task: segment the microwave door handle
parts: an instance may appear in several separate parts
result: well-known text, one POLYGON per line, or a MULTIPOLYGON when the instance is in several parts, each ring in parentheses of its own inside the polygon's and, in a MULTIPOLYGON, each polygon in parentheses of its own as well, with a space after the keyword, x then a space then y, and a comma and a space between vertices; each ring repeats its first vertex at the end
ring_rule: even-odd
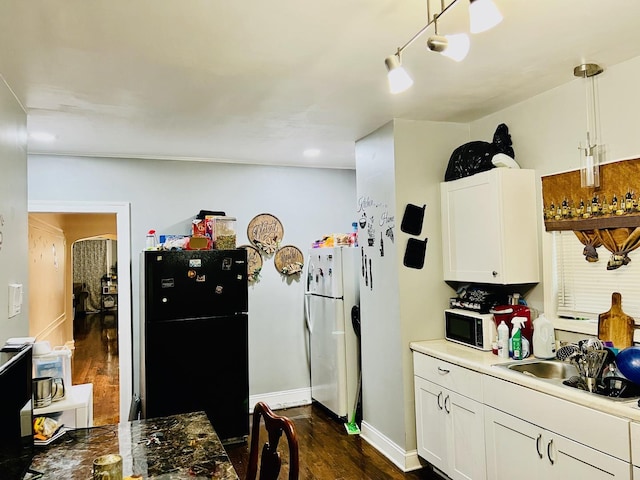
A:
POLYGON ((514 313, 514 312, 513 308, 507 308, 509 309, 500 310, 490 309, 490 313, 495 314, 510 314, 514 313))

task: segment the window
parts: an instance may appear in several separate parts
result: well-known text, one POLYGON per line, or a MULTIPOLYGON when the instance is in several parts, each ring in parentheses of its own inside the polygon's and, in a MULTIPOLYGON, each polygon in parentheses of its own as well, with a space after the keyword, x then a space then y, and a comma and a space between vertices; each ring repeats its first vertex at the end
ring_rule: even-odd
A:
POLYGON ((611 294, 618 291, 622 297, 622 307, 625 313, 640 321, 640 253, 640 249, 629 253, 630 263, 615 270, 606 270, 610 252, 603 247, 598 248, 599 261, 592 263, 586 261, 583 253, 583 246, 572 231, 553 231, 553 261, 558 292, 556 305, 558 316, 573 318, 586 318, 597 319, 599 314, 608 311, 611 306, 611 294))

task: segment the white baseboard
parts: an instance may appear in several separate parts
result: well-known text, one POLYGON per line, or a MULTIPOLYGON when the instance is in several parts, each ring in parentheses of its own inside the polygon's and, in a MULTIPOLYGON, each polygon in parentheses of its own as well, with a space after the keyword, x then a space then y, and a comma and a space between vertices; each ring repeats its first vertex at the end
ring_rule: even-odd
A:
POLYGON ((362 421, 361 428, 361 437, 386 457, 402 471, 407 472, 423 468, 421 463, 417 454, 417 450, 406 451, 400 447, 391 440, 365 421, 362 421))
POLYGON ((250 395, 249 402, 250 413, 253 413, 253 408, 257 402, 261 401, 267 404, 273 410, 285 409, 304 405, 308 405, 312 403, 310 387, 292 390, 253 395, 250 395))

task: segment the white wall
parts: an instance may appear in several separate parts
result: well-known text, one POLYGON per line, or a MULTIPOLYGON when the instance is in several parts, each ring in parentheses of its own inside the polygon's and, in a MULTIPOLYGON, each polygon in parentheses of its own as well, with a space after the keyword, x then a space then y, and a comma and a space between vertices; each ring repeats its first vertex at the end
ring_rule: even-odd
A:
POLYGON ((26 114, 8 86, 0 75, 0 255, 0 346, 9 338, 27 336, 29 331, 28 284, 28 257, 27 253, 28 241, 27 188, 26 114), (13 283, 23 284, 23 301, 21 313, 8 319, 8 285, 13 283))
MULTIPOLYGON (((538 177, 550 174, 579 168, 579 158, 578 143, 585 141, 586 119, 585 79, 576 78, 569 83, 479 120, 471 124, 471 138, 490 140, 498 123, 507 123, 511 134, 517 162, 524 168, 535 169, 538 177)), ((606 147, 606 161, 612 161, 640 157, 640 96, 638 92, 638 79, 640 75, 640 56, 609 68, 595 78, 599 99, 601 138, 606 147)), ((550 276, 550 259, 549 234, 545 233, 542 218, 541 184, 539 182, 538 199, 538 219, 544 280, 528 294, 527 299, 533 306, 541 310, 549 309, 553 293, 550 276)), ((573 75, 570 69, 566 75, 573 75)))
MULTIPOLYGON (((139 298, 139 253, 144 248, 146 232, 153 227, 158 233, 186 233, 192 218, 202 209, 223 211, 237 218, 238 244, 248 244, 246 229, 249 221, 257 214, 270 213, 278 217, 284 226, 283 245, 292 244, 306 252, 312 241, 328 233, 349 231, 355 218, 355 172, 346 170, 312 169, 195 162, 181 162, 148 160, 29 156, 29 201, 131 202, 131 233, 133 306, 134 390, 138 392, 139 298)), ((303 283, 301 278, 284 278, 276 271, 272 258, 265 258, 260 281, 249 289, 249 331, 250 395, 257 395, 309 388, 305 325, 303 314, 303 283)), ((181 347, 167 347, 167 360, 180 353, 181 347)), ((118 248, 130 248, 119 241, 118 248)))
POLYGON ((417 467, 412 357, 409 347, 410 341, 443 338, 443 312, 453 291, 443 282, 439 184, 442 180, 451 153, 457 146, 468 141, 468 125, 394 120, 356 143, 356 163, 359 218, 365 213, 371 226, 373 216, 373 246, 366 243, 368 228, 359 236, 360 245, 364 245, 364 253, 372 263, 374 288, 361 279, 362 349, 363 371, 363 435, 403 470, 417 467), (401 232, 400 227, 405 208, 408 203, 427 206, 421 233, 414 238, 428 238, 426 259, 423 269, 413 269, 403 266, 404 251, 411 235, 401 232), (394 242, 385 234, 388 227, 393 227, 394 242), (384 241, 384 257, 380 252, 380 238, 384 241))

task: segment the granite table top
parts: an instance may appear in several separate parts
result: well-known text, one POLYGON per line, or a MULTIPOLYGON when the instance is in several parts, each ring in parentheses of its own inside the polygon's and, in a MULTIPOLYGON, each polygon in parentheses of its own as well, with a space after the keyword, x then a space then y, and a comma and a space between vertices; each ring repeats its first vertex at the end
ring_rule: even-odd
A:
POLYGON ((123 457, 123 477, 131 476, 147 480, 213 479, 220 480, 239 480, 220 440, 203 411, 171 416, 68 431, 59 439, 39 451, 34 457, 30 468, 43 474, 42 479, 88 480, 92 478, 92 459, 105 454, 118 453, 123 457))

